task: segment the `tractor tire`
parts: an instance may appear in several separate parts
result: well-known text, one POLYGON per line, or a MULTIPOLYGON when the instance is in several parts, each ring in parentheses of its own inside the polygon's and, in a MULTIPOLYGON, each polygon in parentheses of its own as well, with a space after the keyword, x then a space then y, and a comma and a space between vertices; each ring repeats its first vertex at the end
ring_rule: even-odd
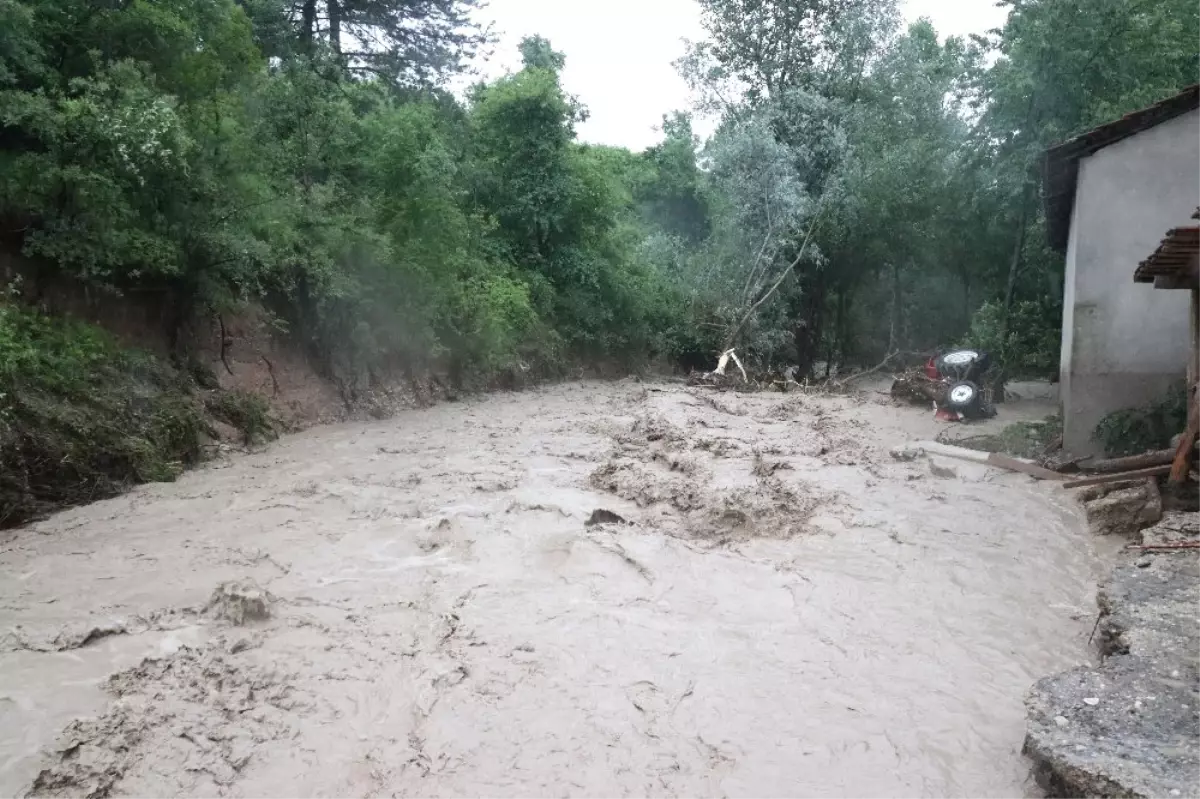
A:
POLYGON ((982 391, 976 384, 968 380, 964 380, 953 383, 947 392, 945 405, 950 409, 956 411, 969 418, 977 418, 983 415, 982 404, 982 391))
POLYGON ((958 380, 977 381, 991 366, 991 358, 989 354, 983 351, 969 348, 950 350, 938 357, 936 365, 938 372, 943 376, 958 380))

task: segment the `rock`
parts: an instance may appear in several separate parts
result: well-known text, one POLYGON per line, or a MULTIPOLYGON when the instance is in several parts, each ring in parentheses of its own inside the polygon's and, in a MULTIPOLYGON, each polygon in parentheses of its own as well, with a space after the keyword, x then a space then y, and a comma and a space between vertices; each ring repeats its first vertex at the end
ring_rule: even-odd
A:
POLYGON ((205 609, 206 614, 229 622, 236 625, 242 625, 251 620, 264 620, 270 617, 270 595, 251 580, 223 582, 215 589, 211 598, 205 609))
POLYGON ((931 459, 930 462, 930 473, 936 477, 947 479, 948 478, 956 478, 958 475, 957 471, 952 467, 931 459))
POLYGON ((627 520, 614 512, 601 508, 596 508, 585 522, 585 526, 594 526, 600 524, 629 524, 627 520))
POLYGON ((1134 535, 1144 528, 1158 522, 1162 517, 1162 501, 1157 484, 1152 478, 1140 481, 1094 486, 1080 493, 1090 528, 1093 533, 1100 535, 1134 535))
POLYGON ((894 458, 901 461, 910 461, 914 460, 922 455, 923 451, 920 447, 909 444, 894 447, 890 451, 890 455, 894 458))
POLYGON ((1157 545, 1200 540, 1200 513, 1190 512, 1168 511, 1158 523, 1142 531, 1142 545, 1157 545))
POLYGON ((226 651, 231 654, 236 654, 259 646, 259 641, 253 637, 248 635, 239 635, 227 643, 226 651))

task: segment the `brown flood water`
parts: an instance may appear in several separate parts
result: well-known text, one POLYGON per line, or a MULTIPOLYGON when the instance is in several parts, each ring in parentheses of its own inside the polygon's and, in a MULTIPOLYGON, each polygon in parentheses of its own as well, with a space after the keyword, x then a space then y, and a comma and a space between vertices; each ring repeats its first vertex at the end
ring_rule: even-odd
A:
POLYGON ((0 794, 47 795, 408 796, 1015 796, 1035 791, 1022 755, 1024 693, 1037 677, 1087 661, 1098 561, 1079 515, 1066 498, 1029 478, 950 461, 893 462, 887 448, 940 430, 927 410, 893 407, 871 391, 855 397, 742 396, 627 381, 562 385, 408 412, 388 421, 323 427, 287 438, 270 448, 54 517, 10 534, 0 557, 0 794), (273 596, 272 618, 236 627, 202 612, 216 585, 251 578, 273 596), (618 514, 630 523, 584 524, 598 507, 618 514))

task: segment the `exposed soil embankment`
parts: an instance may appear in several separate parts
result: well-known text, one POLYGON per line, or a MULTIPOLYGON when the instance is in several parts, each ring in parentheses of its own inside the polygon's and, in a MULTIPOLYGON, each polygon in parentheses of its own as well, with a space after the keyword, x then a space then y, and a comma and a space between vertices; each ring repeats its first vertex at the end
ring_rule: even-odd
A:
MULTIPOLYGON (((1037 765, 1038 780, 1054 796, 1127 797, 1194 797, 1200 777, 1200 549, 1148 549, 1123 554, 1100 590, 1097 630, 1103 661, 1098 667, 1082 667, 1039 680, 1028 698, 1029 725, 1025 748, 1037 765)), ((1197 514, 1173 513, 1141 532, 1142 545, 1154 547, 1200 541, 1200 519, 1197 514)), ((1138 496, 1128 503, 1141 508, 1138 496)))
POLYGON ((1021 697, 1036 677, 1086 662, 1097 570, 1078 510, 1029 478, 965 464, 897 463, 888 448, 936 434, 926 411, 895 408, 873 394, 845 397, 714 394, 677 385, 628 382, 564 385, 439 405, 383 421, 318 427, 270 446, 9 532, 0 556, 0 793, 8 795, 942 795, 1013 796, 1036 790, 1020 750, 1025 720, 1021 697))

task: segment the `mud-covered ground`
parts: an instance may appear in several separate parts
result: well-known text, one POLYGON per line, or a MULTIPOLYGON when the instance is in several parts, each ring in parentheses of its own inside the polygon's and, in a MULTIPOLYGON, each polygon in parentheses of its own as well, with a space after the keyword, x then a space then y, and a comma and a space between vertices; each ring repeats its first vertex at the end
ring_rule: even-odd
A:
MULTIPOLYGON (((1060 493, 1027 477, 951 461, 896 463, 887 449, 941 430, 927 410, 893 407, 874 391, 851 397, 749 396, 629 381, 564 385, 407 412, 391 420, 311 429, 267 449, 18 529, 0 548, 0 791, 5 795, 497 795, 1011 796, 1036 791, 1020 751, 1024 730, 1023 696, 1036 678, 1087 661, 1098 565, 1080 517, 1060 493), (207 606, 217 586, 232 580, 261 585, 271 615, 234 624, 227 604, 207 606)), ((1006 406, 1005 417, 1043 410, 1006 406)))

